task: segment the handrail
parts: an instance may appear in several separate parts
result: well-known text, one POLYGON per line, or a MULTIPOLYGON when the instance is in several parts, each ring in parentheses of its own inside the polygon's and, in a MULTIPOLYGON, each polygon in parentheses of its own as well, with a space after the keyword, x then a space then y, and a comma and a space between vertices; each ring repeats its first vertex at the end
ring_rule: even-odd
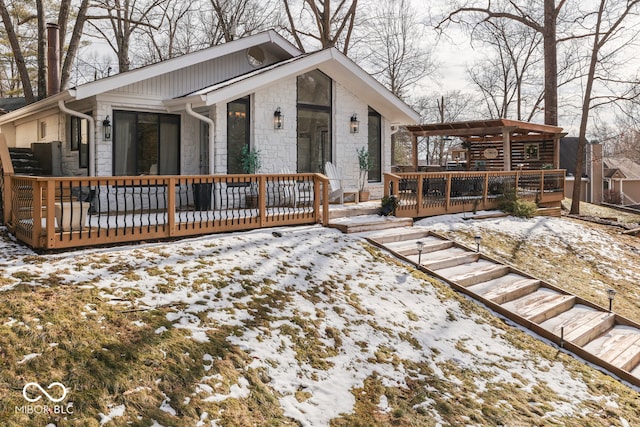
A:
POLYGON ((328 224, 328 178, 322 174, 307 173, 303 174, 261 174, 158 176, 153 175, 106 177, 15 177, 12 184, 14 195, 11 200, 12 230, 18 239, 33 247, 50 249, 108 244, 114 243, 188 236, 277 226, 320 223, 328 224))
POLYGON ((565 169, 547 170, 485 171, 420 172, 384 173, 384 196, 394 195, 398 200, 397 216, 417 218, 448 213, 457 213, 474 211, 478 209, 497 209, 499 196, 509 187, 516 191, 518 197, 528 200, 535 201, 541 205, 558 204, 564 196, 565 169))

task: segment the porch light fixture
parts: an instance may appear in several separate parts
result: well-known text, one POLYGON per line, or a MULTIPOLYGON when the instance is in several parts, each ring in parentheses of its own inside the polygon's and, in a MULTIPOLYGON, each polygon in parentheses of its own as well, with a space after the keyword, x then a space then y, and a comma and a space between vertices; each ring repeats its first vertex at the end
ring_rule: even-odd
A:
POLYGON ((283 127, 283 122, 284 116, 281 112, 281 110, 279 106, 274 112, 274 129, 282 129, 283 127))
POLYGON ((111 140, 111 129, 112 131, 111 123, 108 114, 105 119, 104 119, 102 123, 103 131, 103 137, 104 141, 108 141, 111 140))
POLYGON ((480 243, 482 239, 483 238, 479 235, 475 235, 474 238, 476 245, 476 252, 480 253, 480 243))
POLYGON ((353 133, 358 133, 359 131, 359 123, 360 123, 357 118, 357 114, 355 113, 351 116, 350 121, 350 132, 353 133))
POLYGON ((612 306, 613 300, 617 292, 613 289, 608 289, 607 291, 609 302, 609 312, 612 312, 612 306))
POLYGON ((421 255, 424 247, 424 243, 421 241, 417 241, 416 244, 418 252, 418 265, 421 265, 421 255))

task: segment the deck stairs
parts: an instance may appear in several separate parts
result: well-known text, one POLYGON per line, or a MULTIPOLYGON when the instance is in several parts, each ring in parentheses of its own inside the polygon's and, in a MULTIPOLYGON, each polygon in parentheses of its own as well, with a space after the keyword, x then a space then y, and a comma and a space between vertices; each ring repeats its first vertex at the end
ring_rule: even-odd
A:
POLYGON ((9 152, 14 169, 14 173, 17 175, 26 175, 30 176, 41 175, 43 174, 43 169, 33 152, 30 148, 22 148, 10 147, 9 152))
POLYGON ((451 241, 424 228, 411 227, 385 229, 362 234, 370 242, 417 266, 422 270, 448 283, 454 288, 483 303, 495 311, 559 345, 569 351, 632 384, 640 387, 640 325, 525 273, 486 256, 476 250, 451 241), (423 244, 422 252, 418 254, 417 241, 423 244))

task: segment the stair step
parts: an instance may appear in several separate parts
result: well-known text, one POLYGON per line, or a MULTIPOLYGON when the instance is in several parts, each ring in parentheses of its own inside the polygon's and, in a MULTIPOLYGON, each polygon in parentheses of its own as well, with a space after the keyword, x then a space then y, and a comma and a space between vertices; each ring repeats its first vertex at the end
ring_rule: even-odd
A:
POLYGON ((431 236, 426 236, 428 237, 417 239, 389 244, 385 245, 398 253, 404 256, 416 255, 416 261, 418 256, 417 242, 419 241, 423 243, 422 256, 422 260, 424 260, 432 253, 454 247, 454 242, 444 240, 431 236))
POLYGON ((432 236, 428 230, 410 227, 406 227, 404 228, 399 228, 395 230, 389 229, 377 233, 373 233, 368 236, 369 239, 374 240, 380 244, 387 246, 397 243, 401 243, 406 241, 429 240, 433 240, 442 241, 442 239, 432 236))
POLYGON ((476 263, 480 256, 478 253, 470 252, 460 248, 452 248, 454 247, 446 249, 422 255, 422 265, 431 270, 435 270, 453 267, 471 263, 476 263))
POLYGON ((480 258, 477 262, 473 263, 440 269, 433 270, 438 274, 462 286, 466 287, 500 277, 509 273, 509 267, 491 262, 480 258))
POLYGON ((640 330, 629 326, 617 325, 583 347, 584 349, 594 354, 598 357, 622 369, 629 371, 636 368, 640 361, 640 330))
POLYGON ((503 307, 535 323, 541 323, 571 308, 575 303, 575 296, 571 295, 562 294, 554 290, 546 288, 541 288, 534 292, 517 299, 504 304, 503 307))
POLYGON ((380 216, 365 215, 363 216, 358 216, 342 218, 330 221, 329 225, 347 234, 353 233, 357 233, 409 226, 413 225, 413 220, 410 218, 403 218, 380 216))
POLYGON ((515 273, 509 273, 507 275, 470 286, 468 289, 486 299, 498 304, 502 304, 519 298, 535 291, 540 287, 540 281, 535 279, 530 279, 515 273))
POLYGON ((615 316, 611 313, 598 310, 581 304, 577 304, 572 308, 542 323, 541 326, 558 336, 561 336, 561 328, 564 328, 564 340, 575 344, 582 347, 614 326, 615 322, 615 316))

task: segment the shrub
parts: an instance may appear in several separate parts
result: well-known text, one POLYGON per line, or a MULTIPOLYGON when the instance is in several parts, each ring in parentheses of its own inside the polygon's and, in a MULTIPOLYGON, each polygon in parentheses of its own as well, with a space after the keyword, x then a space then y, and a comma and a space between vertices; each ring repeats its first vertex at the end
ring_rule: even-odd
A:
POLYGON ((532 218, 537 211, 537 204, 534 202, 524 200, 517 197, 517 193, 514 188, 509 186, 504 188, 503 194, 498 198, 499 209, 512 215, 517 217, 528 218, 532 218))
POLYGON ((396 209, 398 205, 398 201, 395 196, 391 195, 392 196, 384 196, 381 201, 380 215, 385 216, 394 214, 396 209))
POLYGON ((611 189, 607 190, 605 190, 603 196, 603 201, 606 203, 611 204, 618 205, 622 204, 622 195, 619 191, 611 189))

